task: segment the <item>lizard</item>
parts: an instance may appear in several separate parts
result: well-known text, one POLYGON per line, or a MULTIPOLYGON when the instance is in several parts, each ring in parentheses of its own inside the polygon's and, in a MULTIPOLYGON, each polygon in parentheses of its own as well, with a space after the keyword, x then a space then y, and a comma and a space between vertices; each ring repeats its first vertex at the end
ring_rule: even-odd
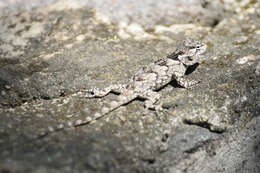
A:
POLYGON ((162 109, 161 104, 157 104, 160 98, 159 90, 174 80, 181 86, 185 88, 188 88, 200 82, 195 80, 189 80, 185 78, 185 73, 188 67, 200 62, 200 55, 204 53, 207 48, 206 44, 200 42, 190 38, 187 38, 181 46, 180 46, 172 53, 163 58, 161 58, 154 62, 142 68, 134 75, 130 79, 127 84, 115 84, 107 87, 103 89, 94 88, 86 91, 86 95, 83 97, 89 98, 104 97, 110 93, 115 93, 119 94, 116 101, 111 101, 108 107, 103 107, 100 112, 96 112, 93 117, 87 116, 86 118, 59 124, 57 127, 50 127, 44 132, 40 135, 45 135, 51 132, 60 130, 66 128, 74 127, 82 125, 88 124, 108 114, 121 106, 125 105, 134 100, 139 98, 145 100, 144 106, 148 109, 152 109, 157 111, 162 109))

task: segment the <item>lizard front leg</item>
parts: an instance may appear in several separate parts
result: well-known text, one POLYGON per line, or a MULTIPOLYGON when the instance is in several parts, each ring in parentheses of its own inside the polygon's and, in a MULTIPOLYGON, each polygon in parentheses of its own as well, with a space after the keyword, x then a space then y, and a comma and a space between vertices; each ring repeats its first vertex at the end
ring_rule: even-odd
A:
POLYGON ((97 98, 106 96, 107 95, 111 92, 120 94, 121 93, 122 93, 124 89, 125 91, 126 85, 124 84, 113 84, 115 85, 111 85, 103 89, 95 88, 88 90, 86 90, 87 94, 86 93, 85 97, 90 98, 97 97, 97 98))
POLYGON ((192 80, 186 79, 188 78, 180 77, 176 77, 175 79, 179 85, 185 88, 190 88, 195 85, 199 83, 201 81, 192 80))
POLYGON ((147 109, 151 109, 157 111, 163 110, 162 109, 162 104, 158 103, 160 104, 157 104, 160 98, 160 94, 156 92, 152 91, 146 91, 146 92, 139 95, 139 98, 145 99, 145 108, 147 109))

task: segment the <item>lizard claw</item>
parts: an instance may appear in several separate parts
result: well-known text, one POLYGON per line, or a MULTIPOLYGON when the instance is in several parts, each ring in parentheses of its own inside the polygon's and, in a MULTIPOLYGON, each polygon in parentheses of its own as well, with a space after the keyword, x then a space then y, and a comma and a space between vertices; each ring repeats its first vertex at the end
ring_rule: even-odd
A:
POLYGON ((157 105, 149 103, 150 102, 146 102, 145 104, 145 108, 148 109, 153 110, 157 112, 162 111, 163 110, 162 105, 161 103, 157 105))

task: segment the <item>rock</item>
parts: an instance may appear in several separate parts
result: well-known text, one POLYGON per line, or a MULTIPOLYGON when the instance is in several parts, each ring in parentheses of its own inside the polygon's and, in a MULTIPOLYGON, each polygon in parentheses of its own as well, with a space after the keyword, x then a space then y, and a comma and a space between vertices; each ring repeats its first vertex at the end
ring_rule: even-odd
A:
POLYGON ((34 1, 35 5, 29 4, 30 0, 17 2, 7 1, 0 3, 1 12, 0 25, 0 142, 0 172, 154 172, 213 172, 259 172, 259 122, 260 93, 259 72, 259 31, 260 16, 256 13, 260 5, 257 1, 174 1, 165 0, 161 1, 147 0, 133 3, 131 0, 119 1, 60 1, 52 5, 53 1, 34 1), (187 37, 192 37, 206 43, 209 47, 200 64, 188 69, 187 76, 201 81, 198 85, 188 91, 173 83, 159 91, 162 95, 161 101, 164 109, 158 113, 144 109, 142 100, 133 101, 91 124, 55 132, 52 127, 61 127, 60 123, 68 123, 79 118, 94 115, 96 111, 109 104, 119 96, 111 94, 103 99, 96 98, 90 99, 84 98, 84 90, 94 87, 103 88, 113 83, 125 83, 137 70, 174 50, 187 37), (44 130, 50 128, 54 133, 46 134, 44 130), (42 133, 41 137, 34 137, 42 133))

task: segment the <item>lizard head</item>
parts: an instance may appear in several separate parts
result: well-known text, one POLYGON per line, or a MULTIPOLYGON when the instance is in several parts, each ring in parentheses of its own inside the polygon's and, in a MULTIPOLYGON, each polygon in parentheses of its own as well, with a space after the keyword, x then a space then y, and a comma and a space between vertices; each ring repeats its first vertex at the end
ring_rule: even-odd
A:
POLYGON ((169 58, 177 60, 184 64, 184 65, 189 66, 190 66, 199 62, 200 61, 200 57, 199 55, 203 54, 206 50, 207 46, 205 44, 198 41, 194 40, 190 38, 189 38, 187 39, 186 39, 181 47, 179 48, 173 53, 167 56, 169 57, 166 58, 169 58))

